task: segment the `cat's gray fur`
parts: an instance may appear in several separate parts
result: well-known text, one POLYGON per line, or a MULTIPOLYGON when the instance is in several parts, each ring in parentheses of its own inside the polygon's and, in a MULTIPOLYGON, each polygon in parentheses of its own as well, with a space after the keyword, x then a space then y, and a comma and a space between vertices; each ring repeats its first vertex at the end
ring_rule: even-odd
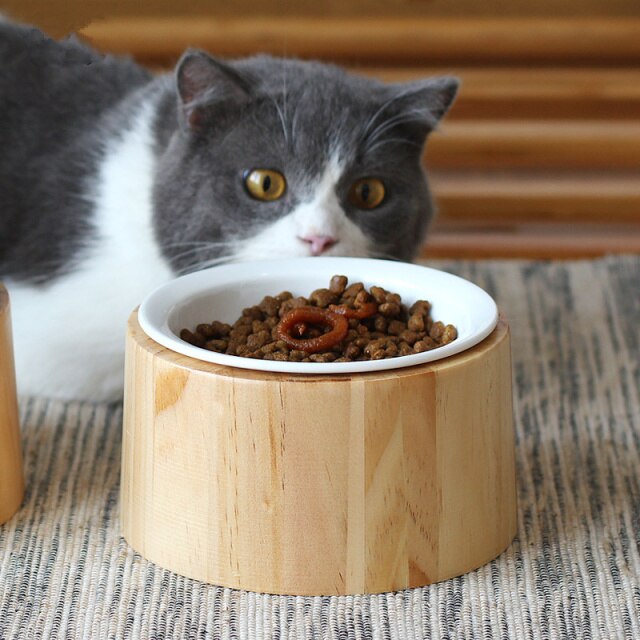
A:
MULTIPOLYGON (((37 305, 40 293, 57 286, 64 296, 75 292, 64 288, 65 278, 94 267, 92 255, 99 255, 102 232, 96 211, 109 209, 101 205, 101 170, 114 143, 126 141, 143 109, 150 114, 152 176, 140 176, 141 184, 149 183, 150 236, 169 273, 180 273, 224 260, 245 259, 256 249, 251 240, 261 234, 270 241, 269 230, 309 202, 329 164, 340 169, 331 188, 332 214, 342 217, 338 228, 349 230, 356 240, 338 237, 328 253, 335 255, 363 254, 407 260, 413 259, 424 238, 433 210, 421 160, 425 138, 450 106, 458 85, 453 78, 441 78, 404 85, 390 85, 351 75, 334 66, 261 56, 222 63, 201 52, 187 52, 173 74, 154 76, 129 60, 99 55, 73 38, 56 43, 32 28, 0 22, 0 215, 0 278, 5 278, 18 297, 37 305), (286 196, 276 202, 261 202, 248 196, 243 181, 243 171, 257 167, 277 169, 287 177, 286 196), (382 179, 388 194, 376 210, 361 211, 347 201, 348 188, 357 179, 372 176, 382 179)), ((40 391, 62 396, 111 397, 118 381, 97 393, 62 383, 40 391)), ((287 231, 278 255, 308 255, 308 244, 287 231)), ((27 393, 35 390, 28 380, 29 361, 20 366, 20 338, 16 346, 20 384, 27 393)), ((147 276, 130 295, 142 297, 151 281, 147 276)), ((121 356, 109 364, 110 369, 120 366, 121 356)), ((139 211, 127 211, 134 221, 139 211)), ((43 317, 45 309, 32 309, 43 317)))

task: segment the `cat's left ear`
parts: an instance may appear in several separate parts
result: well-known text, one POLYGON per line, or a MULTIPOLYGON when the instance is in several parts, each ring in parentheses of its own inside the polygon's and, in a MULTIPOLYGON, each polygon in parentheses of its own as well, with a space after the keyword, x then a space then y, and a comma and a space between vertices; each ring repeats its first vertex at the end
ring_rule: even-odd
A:
POLYGON ((388 118, 393 118, 398 125, 407 127, 418 136, 424 137, 435 128, 454 102, 460 83, 457 78, 449 76, 441 76, 403 84, 391 85, 392 96, 387 98, 384 110, 388 118))
POLYGON ((223 111, 222 107, 233 105, 233 109, 223 109, 227 113, 234 113, 250 100, 250 84, 230 66, 199 50, 188 50, 182 57, 176 66, 175 77, 181 123, 185 128, 196 131, 201 130, 215 114, 223 111))

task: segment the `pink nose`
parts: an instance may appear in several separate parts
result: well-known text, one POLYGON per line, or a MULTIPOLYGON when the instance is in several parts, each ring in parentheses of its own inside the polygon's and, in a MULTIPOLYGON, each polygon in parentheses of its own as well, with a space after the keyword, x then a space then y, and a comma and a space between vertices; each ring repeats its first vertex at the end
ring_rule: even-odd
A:
POLYGON ((337 243, 336 239, 330 236, 320 235, 311 235, 299 238, 311 245, 311 251, 312 255, 316 256, 321 254, 332 246, 337 243))

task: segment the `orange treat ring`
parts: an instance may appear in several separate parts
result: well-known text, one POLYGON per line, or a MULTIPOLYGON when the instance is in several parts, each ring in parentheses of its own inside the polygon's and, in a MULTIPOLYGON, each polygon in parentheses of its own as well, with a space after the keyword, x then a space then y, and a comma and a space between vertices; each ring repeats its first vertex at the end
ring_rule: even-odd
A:
POLYGON ((329 350, 340 342, 346 337, 348 330, 348 322, 345 316, 334 313, 329 310, 308 306, 293 309, 286 313, 282 318, 276 329, 277 336, 291 348, 309 353, 317 353, 329 350), (296 338, 291 335, 291 331, 299 324, 311 324, 331 328, 331 330, 317 337, 311 338, 296 338))
POLYGON ((330 305, 329 310, 334 313, 342 315, 347 318, 364 319, 375 315, 378 309, 378 305, 374 302, 363 303, 363 305, 357 309, 350 308, 345 305, 330 305))

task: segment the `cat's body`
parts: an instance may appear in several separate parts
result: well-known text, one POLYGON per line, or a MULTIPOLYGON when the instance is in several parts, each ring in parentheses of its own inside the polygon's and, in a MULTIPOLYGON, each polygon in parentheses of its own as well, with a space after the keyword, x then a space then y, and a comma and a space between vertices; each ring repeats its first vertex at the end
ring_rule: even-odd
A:
POLYGON ((102 57, 74 41, 55 43, 34 30, 0 22, 0 256, 0 276, 11 292, 17 374, 20 392, 68 397, 112 400, 122 393, 124 327, 129 313, 149 291, 179 273, 224 261, 310 255, 368 255, 411 260, 423 239, 431 214, 430 198, 420 163, 423 140, 454 98, 456 83, 450 79, 393 87, 348 75, 332 66, 261 57, 222 64, 197 51, 184 56, 174 76, 153 76, 129 61, 102 57), (256 169, 268 169, 287 182, 278 198, 267 198, 272 179, 258 183, 266 191, 258 198, 247 189, 247 175, 256 169), (372 188, 371 177, 384 183, 384 199, 373 208, 363 203, 372 188), (356 200, 353 185, 360 184, 356 200))

